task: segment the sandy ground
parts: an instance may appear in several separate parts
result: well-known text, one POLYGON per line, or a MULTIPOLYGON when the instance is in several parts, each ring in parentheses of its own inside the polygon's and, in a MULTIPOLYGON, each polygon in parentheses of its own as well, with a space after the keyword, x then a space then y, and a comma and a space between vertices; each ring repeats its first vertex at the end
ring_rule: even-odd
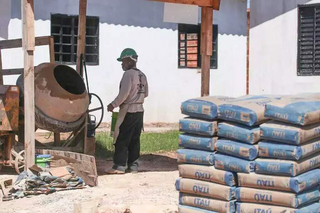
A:
MULTIPOLYGON (((81 208, 83 213, 148 213, 177 213, 178 193, 175 189, 174 184, 178 176, 176 157, 174 153, 165 153, 167 154, 147 155, 142 156, 140 160, 140 168, 141 172, 137 174, 113 175, 105 175, 103 171, 112 166, 112 162, 103 160, 97 159, 97 166, 99 174, 99 185, 96 187, 73 191, 58 192, 50 195, 43 195, 6 202, 0 203, 0 213, 62 213, 75 212, 75 209, 81 208)), ((16 178, 12 170, 5 169, 0 176, 0 179, 8 177, 16 178)))

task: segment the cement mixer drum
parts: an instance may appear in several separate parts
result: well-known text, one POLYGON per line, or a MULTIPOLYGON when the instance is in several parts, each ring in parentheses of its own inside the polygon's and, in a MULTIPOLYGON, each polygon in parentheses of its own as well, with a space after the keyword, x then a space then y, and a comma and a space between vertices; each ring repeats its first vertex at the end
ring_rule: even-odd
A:
MULTIPOLYGON (((76 130, 84 121, 89 105, 89 98, 83 79, 75 70, 68 66, 49 63, 43 63, 36 67, 35 68, 35 113, 36 127, 54 132, 68 132, 76 130)), ((17 85, 23 89, 23 85, 22 74, 17 81, 17 85)), ((19 93, 23 95, 23 92, 19 93)))

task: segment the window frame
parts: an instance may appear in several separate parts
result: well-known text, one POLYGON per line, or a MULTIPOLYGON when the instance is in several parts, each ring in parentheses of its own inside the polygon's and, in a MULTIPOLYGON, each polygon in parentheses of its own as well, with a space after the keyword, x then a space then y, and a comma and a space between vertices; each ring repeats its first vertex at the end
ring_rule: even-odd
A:
MULTIPOLYGON (((201 54, 200 50, 201 44, 201 24, 197 25, 183 24, 178 24, 178 52, 177 50, 178 56, 178 69, 200 69, 201 67, 201 54), (185 44, 185 58, 186 63, 185 66, 181 66, 180 63, 180 44, 181 40, 183 42, 180 38, 180 33, 184 33, 185 35, 189 34, 196 33, 198 34, 198 67, 188 67, 187 64, 187 44, 185 44), (192 29, 188 29, 188 28, 188 27, 192 29)), ((213 54, 210 58, 210 69, 218 69, 218 41, 219 31, 218 25, 214 24, 213 25, 213 31, 212 48, 213 54), (212 63, 215 59, 216 63, 214 64, 212 63)), ((185 43, 187 42, 187 37, 185 36, 185 43)))
MULTIPOLYGON (((55 46, 54 48, 55 56, 55 62, 59 64, 70 65, 76 65, 77 61, 77 42, 78 32, 77 30, 78 26, 78 22, 79 16, 75 15, 71 15, 56 13, 51 13, 50 22, 50 31, 51 36, 56 37, 54 36, 59 36, 59 52, 56 51, 55 46), (69 45, 62 45, 64 44, 62 40, 64 35, 67 37, 68 35, 62 33, 64 28, 70 28, 71 33, 70 38, 71 53, 65 53, 65 55, 70 55, 71 58, 73 54, 74 58, 69 61, 63 61, 63 57, 64 53, 62 48, 69 45), (71 20, 71 25, 64 25, 62 20, 67 18, 71 20), (60 24, 55 24, 52 20, 55 18, 60 18, 61 20, 60 24), (54 27, 59 27, 59 33, 52 32, 54 27), (59 61, 56 60, 56 55, 59 55, 59 61)), ((88 29, 95 29, 95 35, 86 35, 86 41, 89 38, 95 38, 95 44, 87 44, 85 41, 85 51, 84 58, 85 58, 91 55, 96 55, 96 61, 87 61, 86 59, 86 64, 93 66, 98 66, 100 61, 99 55, 100 55, 99 43, 100 33, 100 18, 97 16, 87 16, 86 29, 86 33, 88 29), (95 47, 96 51, 93 53, 86 53, 86 47, 88 46, 95 47), (97 26, 88 26, 88 20, 92 19, 96 22, 97 26)), ((54 46, 56 45, 57 44, 54 40, 54 46)))
POLYGON ((317 4, 308 4, 298 5, 298 13, 297 11, 298 19, 298 25, 297 29, 298 33, 297 50, 297 76, 306 76, 304 77, 313 76, 320 76, 320 31, 317 31, 317 18, 319 18, 319 23, 320 21, 320 3, 315 3, 317 4), (314 10, 313 21, 313 47, 312 52, 313 50, 312 65, 312 72, 302 71, 301 65, 302 65, 301 50, 302 44, 302 27, 303 29, 301 15, 301 10, 306 8, 310 8, 314 10), (319 56, 317 61, 316 55, 317 53, 316 54, 317 46, 316 48, 317 43, 316 38, 318 37, 319 39, 319 52, 318 54, 319 56), (319 12, 317 14, 317 8, 319 12), (317 66, 318 63, 318 68, 317 66), (315 70, 317 69, 318 71, 315 70))

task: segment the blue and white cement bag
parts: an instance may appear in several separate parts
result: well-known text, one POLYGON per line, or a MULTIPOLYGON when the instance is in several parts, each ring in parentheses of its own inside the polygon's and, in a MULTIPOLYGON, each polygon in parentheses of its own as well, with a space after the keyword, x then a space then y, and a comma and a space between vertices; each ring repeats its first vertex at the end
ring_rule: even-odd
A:
POLYGON ((268 189, 278 191, 284 191, 298 193, 314 188, 318 187, 320 183, 320 169, 315 169, 295 177, 284 177, 280 176, 262 175, 257 174, 253 173, 249 174, 244 174, 238 173, 238 186, 241 187, 257 188, 264 189, 268 189))
POLYGON ((206 97, 202 97, 198 98, 190 99, 186 101, 181 104, 181 113, 188 116, 201 119, 212 120, 216 118, 217 116, 217 109, 218 105, 225 103, 226 100, 230 100, 234 98, 232 98, 219 96, 210 96, 206 97))
POLYGON ((303 173, 319 167, 320 165, 320 155, 316 155, 303 160, 297 162, 295 161, 280 160, 272 159, 263 159, 259 158, 255 160, 256 168, 255 167, 255 172, 259 174, 279 175, 286 176, 293 176, 293 177, 303 173))
POLYGON ((218 199, 228 201, 232 200, 235 196, 235 187, 231 187, 213 183, 202 181, 190 179, 181 178, 176 181, 176 190, 183 193, 187 193, 190 194, 203 196, 218 199))
POLYGON ((185 118, 180 120, 180 131, 182 132, 199 135, 206 136, 213 136, 217 134, 218 130, 217 121, 207 121, 189 118, 185 118))
POLYGON ((246 144, 229 140, 221 139, 219 139, 216 143, 216 150, 220 153, 221 153, 237 157, 247 160, 253 160, 257 158, 258 154, 258 146, 246 144))
POLYGON ((266 106, 265 113, 265 117, 272 118, 270 119, 282 121, 287 123, 291 123, 301 125, 308 125, 318 123, 320 122, 320 98, 304 97, 300 97, 290 97, 284 98, 275 102, 269 103, 266 106))
POLYGON ((302 208, 298 209, 289 208, 270 205, 266 205, 249 203, 240 203, 238 201, 236 205, 237 213, 319 213, 320 211, 320 204, 318 203, 314 203, 302 208))
POLYGON ((320 141, 318 138, 317 140, 311 141, 309 143, 299 146, 280 144, 276 142, 263 141, 258 144, 259 153, 259 157, 274 158, 276 159, 293 160, 297 161, 303 159, 307 158, 316 153, 319 153, 320 149, 320 141))
POLYGON ((215 160, 214 158, 215 164, 215 168, 228 171, 242 173, 249 173, 254 171, 255 166, 255 162, 253 161, 249 161, 234 157, 229 156, 227 155, 219 154, 215 154, 215 160))
POLYGON ((207 210, 194 207, 182 205, 179 205, 178 210, 179 213, 219 213, 217 212, 207 210))
POLYGON ((215 169, 214 166, 204 166, 187 164, 183 164, 178 166, 179 172, 180 177, 194 179, 212 182, 220 184, 229 186, 233 186, 236 184, 235 175, 234 173, 226 171, 215 169))
POLYGON ((179 204, 182 205, 191 206, 199 208, 217 212, 222 213, 234 213, 235 211, 235 201, 224 201, 208 198, 197 196, 181 193, 180 192, 179 200, 179 204))
POLYGON ((224 120, 230 121, 243 124, 247 126, 254 126, 262 123, 268 120, 264 115, 265 105, 279 99, 279 97, 273 96, 245 96, 229 101, 225 104, 218 106, 218 118, 224 120))
POLYGON ((180 149, 178 150, 177 151, 177 162, 180 163, 186 163, 202 165, 214 165, 214 153, 212 152, 202 151, 187 149, 180 149))
POLYGON ((243 142, 249 144, 253 144, 257 143, 260 139, 260 128, 256 127, 256 128, 244 126, 244 125, 229 123, 223 122, 218 124, 218 136, 243 142))
POLYGON ((215 144, 218 138, 216 137, 203 137, 194 135, 180 134, 179 137, 179 147, 194 149, 199 150, 210 151, 214 151, 215 149, 215 144))
POLYGON ((241 187, 236 189, 236 197, 237 201, 244 202, 264 204, 273 205, 284 206, 294 208, 298 208, 314 202, 316 202, 320 199, 319 186, 314 189, 301 194, 297 194, 285 192, 282 192, 267 190, 248 188, 241 187))
POLYGON ((277 122, 270 122, 263 124, 260 126, 261 130, 261 138, 268 140, 283 142, 284 143, 297 145, 306 143, 308 141, 313 139, 320 138, 320 124, 303 127, 298 126, 290 124, 285 124, 277 122))

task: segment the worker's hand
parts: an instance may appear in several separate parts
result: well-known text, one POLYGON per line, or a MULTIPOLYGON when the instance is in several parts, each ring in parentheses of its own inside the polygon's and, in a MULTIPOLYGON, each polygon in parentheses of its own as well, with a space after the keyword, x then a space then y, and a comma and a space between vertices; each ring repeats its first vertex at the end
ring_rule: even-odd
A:
POLYGON ((108 112, 113 112, 114 108, 112 104, 109 104, 107 107, 108 112))

